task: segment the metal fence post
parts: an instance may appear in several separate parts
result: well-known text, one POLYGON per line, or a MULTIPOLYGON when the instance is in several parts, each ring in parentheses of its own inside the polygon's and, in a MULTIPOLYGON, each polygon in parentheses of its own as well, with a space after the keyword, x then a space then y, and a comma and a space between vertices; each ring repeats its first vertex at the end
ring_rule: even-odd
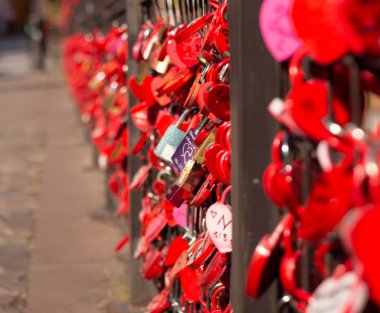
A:
MULTIPOLYGON (((130 192, 130 213, 131 225, 130 229, 131 239, 130 243, 131 253, 131 258, 129 270, 130 272, 130 302, 131 306, 137 306, 146 305, 150 296, 149 288, 147 290, 147 284, 143 279, 139 267, 139 263, 133 259, 133 252, 137 245, 140 233, 139 211, 140 213, 142 194, 140 190, 135 192, 130 192)), ((140 0, 126 0, 126 10, 128 29, 129 60, 128 61, 129 73, 137 73, 137 65, 132 56, 132 51, 133 43, 137 41, 137 36, 140 30, 141 20, 142 19, 141 12, 140 0)), ((138 170, 141 165, 140 159, 130 154, 129 153, 128 164, 129 179, 131 179, 134 173, 138 170)), ((140 135, 139 131, 134 126, 130 121, 129 126, 129 134, 130 138, 129 143, 129 151, 131 151, 140 135)), ((137 102, 131 93, 129 93, 129 108, 133 107, 137 102)))
POLYGON ((250 259, 253 249, 263 235, 271 231, 278 220, 278 214, 264 194, 262 186, 262 175, 265 168, 270 161, 270 144, 278 128, 277 123, 267 114, 267 106, 276 94, 278 80, 276 76, 276 65, 264 46, 259 29, 259 11, 262 1, 258 0, 229 1, 228 17, 230 30, 229 36, 231 47, 231 78, 232 142, 232 170, 233 174, 232 183, 232 199, 234 223, 233 228, 233 247, 231 279, 232 283, 232 305, 235 313, 277 312, 277 294, 276 283, 263 297, 255 301, 249 299, 245 293, 245 280, 250 259))

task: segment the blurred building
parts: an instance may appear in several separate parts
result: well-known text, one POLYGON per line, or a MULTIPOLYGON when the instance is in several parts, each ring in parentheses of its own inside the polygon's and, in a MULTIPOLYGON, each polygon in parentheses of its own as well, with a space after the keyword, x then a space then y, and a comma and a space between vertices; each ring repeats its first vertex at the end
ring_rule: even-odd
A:
POLYGON ((6 34, 21 32, 24 26, 28 19, 31 1, 32 0, 0 0, 0 35, 8 35, 6 34))

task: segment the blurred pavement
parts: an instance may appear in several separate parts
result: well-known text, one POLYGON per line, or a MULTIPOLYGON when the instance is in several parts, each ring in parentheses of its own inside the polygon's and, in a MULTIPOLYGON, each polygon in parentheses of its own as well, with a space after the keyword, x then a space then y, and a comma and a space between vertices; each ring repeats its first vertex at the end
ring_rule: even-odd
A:
POLYGON ((9 78, 15 75, 22 75, 28 73, 29 61, 26 53, 25 52, 27 45, 26 40, 22 37, 7 37, 0 40, 0 78, 9 78))
POLYGON ((85 140, 74 106, 67 93, 64 80, 57 62, 52 60, 44 73, 30 69, 28 56, 25 52, 26 42, 21 38, 0 40, 0 313, 26 312, 31 313, 89 313, 104 312, 107 302, 125 297, 128 292, 124 290, 124 265, 114 256, 113 249, 121 235, 112 218, 103 213, 103 174, 91 165, 91 148, 85 140))

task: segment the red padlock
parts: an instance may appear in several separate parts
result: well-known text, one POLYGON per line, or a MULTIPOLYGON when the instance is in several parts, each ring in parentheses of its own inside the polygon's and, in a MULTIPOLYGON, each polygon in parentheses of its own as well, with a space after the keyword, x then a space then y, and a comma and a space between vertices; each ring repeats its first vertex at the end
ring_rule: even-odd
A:
POLYGON ((216 249, 211 239, 207 233, 203 233, 200 237, 195 243, 191 250, 187 264, 187 266, 193 269, 199 268, 201 266, 209 259, 216 250, 216 249))
POLYGON ((246 285, 246 291, 248 295, 254 298, 257 298, 263 294, 275 279, 278 276, 281 259, 284 252, 281 246, 281 240, 284 232, 289 226, 294 224, 295 218, 292 214, 287 214, 282 219, 274 231, 271 235, 265 235, 260 241, 256 247, 252 255, 247 276, 246 285))
POLYGON ((161 251, 157 248, 154 248, 146 254, 146 257, 145 262, 142 269, 144 276, 144 278, 149 280, 157 278, 158 276, 162 274, 164 268, 163 265, 164 262, 163 257, 163 251, 161 251))
POLYGON ((227 268, 228 257, 224 254, 217 251, 212 258, 210 262, 206 267, 202 276, 199 283, 202 288, 208 289, 216 285, 216 283, 220 280, 227 268))

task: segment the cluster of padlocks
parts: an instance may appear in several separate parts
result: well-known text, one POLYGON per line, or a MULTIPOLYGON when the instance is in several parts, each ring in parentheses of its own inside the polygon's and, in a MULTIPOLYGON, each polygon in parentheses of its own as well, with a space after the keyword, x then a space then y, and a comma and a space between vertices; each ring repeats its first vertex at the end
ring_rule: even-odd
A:
POLYGON ((157 23, 148 22, 141 26, 141 31, 133 48, 133 58, 139 65, 139 72, 129 78, 129 90, 137 99, 137 104, 130 109, 130 120, 140 132, 140 138, 131 153, 140 156, 143 164, 131 180, 130 190, 142 189, 143 194, 140 216, 142 227, 141 239, 133 257, 143 259, 143 274, 146 279, 154 281, 159 291, 149 304, 145 312, 162 312, 171 307, 180 312, 231 312, 229 297, 232 242, 232 210, 228 203, 231 177, 230 162, 231 155, 230 138, 231 131, 229 93, 229 76, 230 66, 228 36, 228 26, 226 18, 227 3, 220 4, 216 2, 204 3, 185 24, 185 15, 176 16, 175 6, 166 13, 156 7, 157 23), (175 27, 163 21, 160 17, 169 14, 182 23, 175 27))
MULTIPOLYGON (((97 149, 99 166, 103 169, 107 169, 111 172, 108 183, 109 189, 118 201, 117 216, 127 216, 129 211, 129 194, 127 168, 128 144, 127 114, 128 106, 128 95, 126 81, 127 61, 127 26, 114 26, 109 29, 108 33, 104 34, 97 30, 86 34, 75 34, 66 39, 63 43, 63 63, 70 91, 77 104, 81 120, 88 128, 91 141, 97 149)), ((120 250, 128 241, 130 236, 126 235, 115 249, 120 250)))
POLYGON ((378 69, 374 62, 380 55, 380 3, 376 1, 347 0, 343 1, 317 1, 301 0, 287 1, 265 0, 261 8, 260 25, 265 43, 275 59, 285 65, 288 72, 289 90, 284 99, 276 98, 269 104, 268 111, 282 126, 272 143, 272 162, 266 169, 263 176, 263 187, 270 200, 280 208, 281 219, 273 233, 265 235, 254 250, 248 272, 246 291, 253 298, 259 298, 275 280, 280 282, 282 296, 279 309, 287 308, 297 312, 378 312, 380 303, 380 285, 378 265, 380 255, 372 240, 379 235, 380 211, 378 201, 380 192, 379 149, 379 130, 378 117, 370 116, 370 108, 376 100, 374 95, 380 95, 378 69), (275 18, 279 23, 274 27, 272 23, 275 18), (301 284, 305 277, 309 284, 301 284))
MULTIPOLYGON (((153 282, 158 292, 147 306, 146 312, 188 312, 223 313, 232 312, 230 292, 232 259, 231 154, 230 88, 231 58, 228 36, 227 1, 161 1, 151 2, 152 19, 145 20, 135 42, 131 43, 131 58, 137 65, 137 72, 126 76, 127 34, 125 27, 112 27, 106 35, 96 31, 86 35, 72 35, 64 44, 64 63, 71 92, 78 105, 82 121, 89 126, 92 141, 99 151, 99 165, 113 169, 108 187, 119 200, 118 216, 129 213, 129 192, 142 194, 139 217, 142 232, 133 257, 142 261, 141 272, 145 279, 153 282), (127 167, 128 139, 127 118, 136 135, 132 140, 130 156, 139 159, 141 165, 128 182, 127 167), (128 109, 128 91, 135 98, 134 104, 128 109)), ((378 312, 380 303, 379 252, 376 241, 379 234, 380 216, 379 119, 371 116, 371 109, 380 93, 380 2, 359 0, 265 0, 262 4, 259 19, 261 33, 267 48, 286 76, 285 88, 287 92, 271 101, 267 110, 281 126, 271 145, 271 162, 263 172, 262 181, 263 190, 272 203, 279 208, 280 221, 272 233, 264 236, 253 251, 246 279, 246 294, 256 299, 262 296, 275 281, 279 283, 279 310, 294 312, 337 312, 341 313, 378 312)), ((129 239, 128 234, 116 248, 120 249, 129 239)))

